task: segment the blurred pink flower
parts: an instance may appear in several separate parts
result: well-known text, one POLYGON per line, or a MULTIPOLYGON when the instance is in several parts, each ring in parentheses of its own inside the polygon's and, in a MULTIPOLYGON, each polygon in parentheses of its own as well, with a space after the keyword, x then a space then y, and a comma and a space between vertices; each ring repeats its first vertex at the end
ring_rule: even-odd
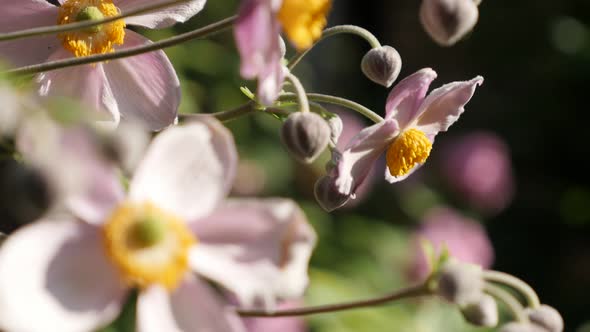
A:
MULTIPOLYGON (((278 318, 249 318, 243 319, 247 332, 303 332, 307 331, 306 322, 300 317, 280 317, 278 318)), ((290 301, 281 303, 277 308, 280 309, 287 309, 300 306, 300 301, 290 301)))
POLYGON ((458 212, 448 207, 437 207, 430 210, 423 218, 421 227, 417 230, 413 236, 413 251, 415 255, 412 261, 411 267, 409 272, 413 279, 422 280, 430 273, 428 261, 422 249, 421 242, 424 239, 432 243, 438 254, 444 245, 453 257, 463 262, 476 264, 481 266, 485 269, 491 267, 494 257, 494 253, 492 245, 483 226, 477 222, 462 215, 458 212))
MULTIPOLYGON (((180 100, 180 85, 174 69, 164 52, 160 50, 131 57, 90 65, 71 67, 43 73, 37 76, 40 96, 65 96, 80 100, 87 106, 117 124, 121 117, 133 117, 144 121, 153 130, 163 129, 175 121, 180 100)), ((117 49, 133 47, 151 43, 148 39, 130 30, 124 29, 126 24, 152 28, 166 28, 177 22, 183 22, 199 12, 205 4, 205 0, 192 0, 180 5, 169 7, 147 14, 131 17, 86 30, 14 40, 0 43, 0 56, 16 66, 23 66, 72 57, 112 52, 117 49)), ((78 21, 112 16, 151 2, 147 0, 59 0, 61 6, 55 6, 44 0, 0 0, 3 16, 0 22, 0 32, 7 32, 44 26, 72 23, 78 21)))
POLYGON ((443 177, 449 187, 460 194, 477 209, 487 212, 498 212, 504 209, 512 200, 514 193, 514 182, 509 150, 501 138, 491 132, 475 132, 453 140, 442 149, 441 158, 443 177))
MULTIPOLYGON (((237 156, 231 133, 216 120, 204 120, 168 129, 157 136, 148 148, 129 185, 129 193, 125 194, 117 173, 108 163, 98 162, 88 175, 95 177, 93 190, 73 192, 66 200, 69 212, 50 215, 17 231, 6 240, 0 250, 0 328, 11 331, 46 331, 48 326, 57 331, 83 331, 94 330, 111 322, 119 313, 132 287, 139 288, 136 323, 138 331, 244 331, 244 327, 237 315, 215 290, 192 272, 215 282, 234 294, 242 305, 251 306, 256 302, 271 307, 276 298, 299 298, 307 284, 307 265, 315 240, 315 234, 298 206, 289 199, 274 199, 224 200, 234 180, 237 156)), ((79 151, 81 156, 90 160, 88 151, 79 151)), ((64 149, 74 149, 80 145, 64 145, 64 149)))
POLYGON ((281 1, 271 0, 244 0, 241 5, 234 31, 236 42, 241 58, 241 65, 240 69, 242 77, 249 79, 258 79, 258 87, 257 96, 262 104, 271 105, 278 97, 285 75, 285 69, 281 62, 285 52, 285 45, 281 45, 280 32, 280 24, 276 17, 281 5, 281 1))
MULTIPOLYGON (((387 168, 385 172, 385 178, 388 182, 393 183, 403 180, 424 164, 429 155, 435 136, 440 132, 445 131, 457 120, 464 110, 465 104, 471 99, 476 87, 484 81, 480 75, 469 81, 450 83, 432 91, 427 97, 426 94, 431 83, 438 76, 431 68, 425 68, 407 77, 394 87, 387 98, 385 120, 364 129, 349 142, 341 154, 333 154, 334 166, 325 178, 320 179, 323 183, 322 190, 330 192, 332 198, 336 192, 341 196, 336 200, 338 204, 321 204, 330 210, 345 204, 348 198, 353 198, 358 188, 364 181, 375 163, 384 152, 386 153, 387 168), (326 185, 326 179, 331 182, 326 185)), ((316 197, 323 197, 316 192, 316 197)))

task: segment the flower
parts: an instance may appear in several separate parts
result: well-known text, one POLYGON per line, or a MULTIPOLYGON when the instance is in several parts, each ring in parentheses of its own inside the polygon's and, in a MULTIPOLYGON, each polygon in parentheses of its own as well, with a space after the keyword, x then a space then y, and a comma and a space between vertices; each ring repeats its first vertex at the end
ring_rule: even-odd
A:
POLYGON ((257 96, 261 103, 268 105, 272 104, 277 97, 284 79, 286 69, 282 63, 285 52, 285 47, 279 35, 282 28, 298 50, 302 50, 310 47, 314 41, 320 38, 323 29, 327 22, 326 17, 331 5, 331 0, 243 0, 239 12, 234 32, 237 45, 241 58, 241 76, 247 79, 258 79, 258 87, 257 96))
POLYGON ((483 82, 483 78, 478 76, 469 81, 450 83, 432 91, 427 97, 426 93, 430 84, 436 77, 436 72, 429 68, 425 68, 411 75, 400 82, 394 87, 387 98, 385 120, 364 129, 350 141, 342 153, 333 154, 333 167, 327 175, 336 191, 353 199, 358 187, 363 183, 376 160, 386 151, 386 165, 385 178, 388 182, 393 183, 403 180, 425 163, 430 153, 435 136, 442 131, 446 131, 459 117, 464 110, 464 105, 471 99, 476 87, 483 82))
POLYGON ((285 199, 224 200, 233 180, 237 160, 235 146, 230 133, 217 120, 204 120, 168 129, 157 136, 148 148, 129 185, 129 194, 125 194, 115 172, 106 169, 93 191, 77 192, 66 201, 72 215, 62 213, 48 216, 13 233, 0 249, 0 329, 12 331, 46 331, 48 327, 60 331, 83 331, 94 330, 111 322, 118 314, 131 288, 139 288, 136 323, 138 331, 244 331, 244 327, 235 313, 209 285, 191 271, 215 282, 234 294, 243 305, 250 306, 258 302, 270 307, 276 297, 299 297, 307 283, 307 265, 316 237, 301 211, 292 201, 285 199))
POLYGON ((439 254, 444 246, 449 251, 450 255, 460 261, 478 265, 485 269, 490 268, 494 258, 494 251, 491 243, 484 228, 478 223, 470 219, 463 216, 453 209, 445 207, 438 207, 430 210, 423 219, 422 225, 416 232, 413 237, 413 250, 416 254, 412 261, 412 264, 409 272, 414 279, 421 280, 425 278, 430 272, 428 264, 428 259, 422 249, 421 241, 425 239, 431 243, 439 254))
MULTIPOLYGON (((142 119, 153 130, 162 129, 175 121, 180 100, 180 85, 174 69, 163 51, 159 50, 131 57, 90 65, 71 67, 44 73, 37 76, 40 96, 66 96, 80 100, 106 118, 117 124, 122 116, 142 119)), ((130 30, 124 29, 127 24, 153 28, 162 28, 170 26, 176 22, 183 22, 203 9, 206 0, 193 0, 180 5, 165 8, 155 12, 127 18, 80 31, 72 31, 59 34, 22 39, 0 43, 0 55, 17 67, 68 58, 112 52, 118 49, 138 46, 151 43, 148 39, 130 30)), ((145 0, 59 0, 61 6, 57 7, 44 0, 23 0, 16 3, 9 0, 0 0, 0 7, 3 11, 3 18, 0 24, 0 31, 7 32, 57 24, 64 24, 113 16, 149 2, 145 0)))
POLYGON ((501 138, 490 132, 473 132, 453 140, 443 148, 440 156, 443 178, 450 188, 456 192, 477 209, 486 212, 500 212, 510 203, 514 194, 514 182, 510 157, 509 149, 501 138))

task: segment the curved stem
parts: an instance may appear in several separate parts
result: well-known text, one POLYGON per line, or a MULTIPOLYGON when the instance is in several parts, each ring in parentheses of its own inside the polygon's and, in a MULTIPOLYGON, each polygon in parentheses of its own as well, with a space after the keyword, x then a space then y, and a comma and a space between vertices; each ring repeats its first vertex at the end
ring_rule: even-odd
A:
POLYGON ((333 304, 314 306, 272 311, 257 310, 237 309, 238 314, 245 317, 274 317, 297 316, 309 315, 355 309, 380 305, 403 299, 405 299, 434 294, 423 284, 411 287, 390 293, 386 295, 369 299, 356 301, 333 304))
POLYGON ((309 105, 309 101, 302 84, 301 83, 297 77, 290 73, 287 73, 286 78, 286 79, 290 81, 293 86, 295 90, 295 94, 297 98, 299 106, 301 112, 305 113, 310 111, 309 105))
POLYGON ((529 320, 524 313, 524 308, 521 303, 514 298, 514 296, 505 290, 497 286, 488 283, 484 287, 484 291, 488 294, 502 302, 508 309, 512 314, 517 321, 522 322, 526 322, 529 320))
POLYGON ((339 25, 324 30, 322 34, 321 38, 314 42, 314 44, 309 48, 296 54, 294 57, 289 60, 288 67, 289 70, 293 70, 293 69, 307 53, 321 41, 337 34, 345 33, 352 34, 359 36, 366 40, 370 44, 371 48, 381 47, 379 40, 369 31, 363 28, 353 25, 339 25))
POLYGON ((209 36, 224 30, 232 26, 237 16, 233 16, 198 29, 156 42, 141 46, 125 49, 111 53, 99 54, 83 57, 71 58, 38 64, 17 68, 5 72, 10 74, 21 75, 38 73, 79 65, 99 62, 127 57, 158 50, 176 45, 193 39, 202 38, 209 36))
POLYGON ((532 287, 531 287, 525 282, 509 274, 497 271, 485 270, 483 274, 485 280, 505 285, 514 289, 523 295, 526 299, 529 306, 533 308, 540 306, 540 301, 538 296, 532 287))
POLYGON ((92 20, 67 24, 40 27, 4 33, 0 33, 0 42, 5 41, 36 36, 59 33, 64 32, 78 30, 111 22, 128 17, 160 9, 188 1, 189 0, 168 0, 166 1, 162 1, 158 3, 142 6, 113 17, 109 17, 99 20, 92 20))
MULTIPOLYGON (((350 100, 343 98, 329 95, 313 93, 308 93, 307 96, 309 100, 323 103, 327 103, 342 106, 348 108, 357 112, 361 114, 376 123, 383 121, 385 120, 376 113, 367 108, 362 105, 350 100)), ((295 95, 291 93, 284 93, 279 96, 279 99, 293 100, 295 97, 295 95)))
POLYGON ((214 117, 220 121, 224 122, 228 122, 247 115, 253 114, 259 112, 269 113, 281 116, 285 116, 291 113, 282 109, 274 108, 270 107, 265 109, 261 109, 254 101, 250 101, 237 107, 229 110, 213 113, 189 114, 179 114, 178 116, 180 121, 189 121, 192 119, 197 119, 208 116, 214 117))

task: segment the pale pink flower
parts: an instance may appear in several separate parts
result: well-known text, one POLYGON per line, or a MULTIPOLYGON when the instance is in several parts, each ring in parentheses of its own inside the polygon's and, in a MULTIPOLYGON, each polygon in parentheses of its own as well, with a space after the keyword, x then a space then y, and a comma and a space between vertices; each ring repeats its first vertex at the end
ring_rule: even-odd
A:
POLYGON ((236 42, 241 58, 240 72, 243 78, 250 79, 258 79, 257 97, 262 104, 271 105, 277 98, 284 80, 286 69, 281 62, 285 52, 285 47, 280 37, 280 24, 276 17, 282 1, 278 0, 244 0, 241 5, 234 31, 236 42))
POLYGON ((480 211, 491 213, 501 212, 512 200, 514 193, 514 181, 510 156, 508 147, 501 138, 490 132, 475 132, 457 138, 443 147, 440 157, 442 166, 443 178, 451 189, 461 195, 467 202, 480 211))
MULTIPOLYGON (((244 326, 229 304, 200 277, 207 278, 233 293, 242 305, 251 306, 257 302, 270 307, 276 298, 300 297, 307 283, 307 265, 315 239, 315 234, 296 204, 288 199, 224 200, 234 178, 237 155, 231 133, 216 120, 204 120, 168 129, 157 136, 149 147, 130 182, 127 195, 118 180, 116 172, 104 163, 96 166, 104 170, 92 191, 76 192, 68 200, 69 213, 54 214, 17 231, 6 240, 0 250, 0 329, 11 331, 87 331, 94 330, 111 322, 119 313, 131 288, 138 287, 140 291, 137 301, 137 331, 244 331, 244 326)), ((101 172, 91 171, 90 175, 98 177, 101 172)))
POLYGON ((493 262, 494 256, 494 251, 485 229, 482 225, 475 221, 460 214, 459 212, 447 207, 437 207, 430 210, 423 218, 421 227, 417 230, 413 236, 413 251, 415 254, 409 271, 412 277, 418 280, 422 280, 431 272, 429 266, 428 259, 423 251, 421 243, 422 240, 427 240, 434 246, 436 253, 440 254, 443 246, 447 248, 451 256, 463 262, 480 265, 484 269, 490 268, 493 262))
MULTIPOLYGON (((180 100, 180 85, 174 69, 164 52, 160 50, 131 57, 90 65, 71 67, 43 73, 37 76, 40 96, 65 96, 80 100, 88 107, 115 124, 119 122, 121 117, 136 118, 146 122, 151 129, 158 130, 168 126, 175 121, 180 100)), ((0 43, 0 56, 16 66, 23 66, 72 57, 111 52, 118 49, 133 47, 152 43, 148 39, 130 30, 124 29, 125 24, 141 26, 149 28, 162 28, 170 26, 177 22, 183 22, 199 12, 205 4, 205 0, 193 0, 185 3, 150 13, 132 17, 104 25, 94 31, 67 32, 59 35, 49 35, 4 42, 0 43)), ((113 16, 120 11, 124 12, 150 2, 146 0, 60 0, 61 6, 57 7, 44 0, 0 0, 3 18, 0 22, 0 33, 64 23, 71 23, 82 19, 82 12, 88 8, 99 8, 103 12, 94 11, 86 16, 93 18, 113 16)))
POLYGON ((465 104, 471 99, 476 87, 483 82, 483 78, 478 76, 469 81, 450 83, 434 90, 426 97, 430 84, 437 76, 433 69, 427 68, 414 73, 397 84, 390 93, 387 99, 385 117, 383 121, 366 128, 352 139, 341 154, 335 153, 332 161, 335 165, 326 177, 320 180, 324 181, 323 190, 331 191, 329 197, 341 196, 334 201, 339 204, 322 204, 331 209, 342 206, 349 198, 353 198, 359 186, 363 183, 376 160, 385 152, 387 164, 385 179, 391 183, 401 181, 423 165, 430 153, 435 136, 442 131, 446 131, 459 117, 463 113, 465 104), (331 185, 325 185, 327 180, 331 185))

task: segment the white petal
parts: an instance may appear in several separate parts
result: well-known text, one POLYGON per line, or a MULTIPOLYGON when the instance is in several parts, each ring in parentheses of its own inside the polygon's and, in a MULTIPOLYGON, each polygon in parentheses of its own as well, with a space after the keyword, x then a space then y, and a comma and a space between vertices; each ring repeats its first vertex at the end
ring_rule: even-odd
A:
POLYGON ((153 140, 130 185, 130 199, 140 202, 150 201, 160 207, 168 210, 190 221, 206 215, 226 196, 235 175, 236 159, 237 152, 231 135, 219 122, 215 121, 196 121, 187 125, 170 128, 164 131, 153 140))
POLYGON ((235 312, 220 299, 208 285, 193 277, 187 276, 186 280, 171 294, 165 289, 159 286, 153 286, 140 293, 137 305, 137 332, 186 332, 190 331, 201 332, 243 332, 245 328, 235 312))
POLYGON ((258 300, 268 307, 273 307, 276 298, 298 298, 303 294, 308 282, 307 270, 310 257, 316 241, 316 234, 307 222, 304 214, 293 201, 286 199, 267 199, 261 200, 250 199, 246 200, 229 200, 211 215, 190 225, 200 241, 191 252, 190 262, 193 269, 207 277, 218 282, 236 295, 242 304, 250 307, 258 300))
POLYGON ((9 237, 0 249, 0 325, 4 330, 15 331, 43 332, 47 331, 74 332, 94 330, 112 321, 120 311, 126 292, 119 280, 116 271, 103 254, 98 229, 90 225, 69 221, 42 221, 24 228, 9 237))
MULTIPOLYGON (((165 8, 146 14, 130 17, 126 19, 126 23, 130 25, 138 25, 150 28, 165 28, 173 25, 179 22, 181 23, 186 21, 201 11, 206 3, 206 0, 192 0, 181 4, 165 8)), ((137 8, 149 4, 151 0, 115 0, 115 3, 122 12, 137 8)))

